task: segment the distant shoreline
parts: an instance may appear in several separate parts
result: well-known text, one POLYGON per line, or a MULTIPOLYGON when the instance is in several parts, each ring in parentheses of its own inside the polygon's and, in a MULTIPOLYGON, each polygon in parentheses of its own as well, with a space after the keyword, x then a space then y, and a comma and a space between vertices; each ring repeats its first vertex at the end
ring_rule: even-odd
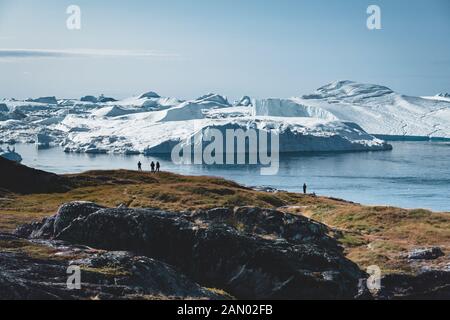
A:
POLYGON ((377 138, 387 141, 411 141, 411 142, 415 141, 419 142, 420 141, 441 142, 445 142, 450 141, 450 138, 440 137, 417 136, 411 136, 393 135, 373 134, 371 134, 377 138))

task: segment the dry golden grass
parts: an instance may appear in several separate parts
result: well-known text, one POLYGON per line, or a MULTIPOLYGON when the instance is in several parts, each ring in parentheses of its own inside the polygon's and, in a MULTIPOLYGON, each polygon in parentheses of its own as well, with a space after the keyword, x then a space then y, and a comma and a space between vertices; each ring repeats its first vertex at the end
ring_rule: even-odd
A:
POLYGON ((450 213, 435 213, 425 210, 408 210, 390 207, 372 207, 326 198, 287 192, 271 193, 252 190, 221 178, 184 176, 168 173, 151 174, 132 171, 118 170, 120 171, 99 171, 67 176, 75 186, 71 191, 64 193, 24 195, 8 195, 0 200, 0 231, 9 232, 21 224, 37 220, 55 213, 61 204, 71 201, 91 201, 109 207, 115 207, 122 203, 132 207, 157 208, 176 211, 214 208, 215 207, 256 206, 271 208, 280 208, 284 211, 307 216, 324 223, 337 230, 336 235, 341 244, 345 247, 347 256, 364 268, 375 263, 387 271, 399 270, 409 272, 411 267, 399 256, 413 247, 439 245, 448 254, 450 250, 450 213))
MULTIPOLYGON (((416 247, 440 246, 447 255, 450 251, 450 213, 437 213, 421 209, 409 210, 391 207, 384 207, 378 206, 374 207, 348 204, 335 206, 324 210, 323 205, 311 206, 307 211, 307 215, 341 231, 342 235, 339 240, 345 247, 348 258, 356 262, 362 267, 366 267, 370 265, 378 265, 386 272, 392 272, 396 271, 411 272, 412 268, 408 261, 401 257, 409 250, 416 247)), ((429 263, 440 263, 442 258, 429 263)))

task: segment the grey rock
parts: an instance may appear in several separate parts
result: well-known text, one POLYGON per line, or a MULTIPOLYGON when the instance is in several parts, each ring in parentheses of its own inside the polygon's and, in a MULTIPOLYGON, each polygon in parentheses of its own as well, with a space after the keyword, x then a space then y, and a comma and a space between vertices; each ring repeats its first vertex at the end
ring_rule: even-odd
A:
MULTIPOLYGON (((77 209, 84 214, 66 214, 64 226, 73 218, 69 225, 58 233, 53 233, 49 238, 111 251, 129 251, 167 263, 188 276, 191 280, 206 287, 220 288, 240 299, 321 299, 354 298, 358 293, 359 279, 367 277, 356 265, 344 257, 341 249, 333 239, 327 236, 327 227, 306 218, 271 210, 256 208, 243 208, 233 211, 221 208, 193 213, 170 212, 151 209, 101 209, 86 215, 87 210, 82 205, 77 209)), ((44 221, 40 228, 44 227, 48 222, 44 221)), ((51 230, 49 225, 45 230, 51 230)))
POLYGON ((407 258, 413 260, 432 260, 436 259, 445 255, 441 249, 441 248, 437 247, 434 247, 430 248, 423 248, 415 249, 408 253, 407 258))
POLYGON ((393 274, 387 275, 381 278, 381 289, 375 298, 382 299, 399 299, 428 299, 430 300, 443 299, 447 300, 450 299, 450 272, 441 270, 429 270, 416 275, 402 274, 393 274))
MULTIPOLYGON (((137 256, 128 252, 111 252, 91 254, 83 252, 84 258, 73 261, 50 258, 44 259, 31 258, 25 255, 7 252, 0 252, 0 300, 25 300, 29 299, 48 300, 62 299, 66 300, 77 299, 204 299, 225 299, 229 296, 215 293, 198 285, 180 272, 165 263, 147 257, 137 256), (66 285, 67 279, 67 270, 68 266, 79 266, 81 270, 81 290, 69 290, 66 285)), ((5 240, 17 241, 17 239, 0 235, 0 239, 5 240)))

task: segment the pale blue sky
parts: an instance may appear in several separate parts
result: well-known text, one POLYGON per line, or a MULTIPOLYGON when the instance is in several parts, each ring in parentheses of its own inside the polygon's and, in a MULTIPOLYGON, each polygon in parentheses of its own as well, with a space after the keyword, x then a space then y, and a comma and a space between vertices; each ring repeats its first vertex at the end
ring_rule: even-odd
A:
POLYGON ((208 92, 216 92, 235 98, 244 95, 259 97, 288 97, 301 95, 334 80, 347 79, 386 85, 402 93, 414 95, 429 95, 450 90, 450 0, 389 0, 384 1, 370 0, 304 0, 163 0, 159 1, 53 0, 0 0, 0 97, 14 97, 23 98, 48 95, 63 97, 78 97, 82 95, 104 93, 118 98, 153 90, 165 96, 192 98, 208 92), (82 12, 82 30, 69 32, 66 27, 66 7, 71 4, 80 5, 82 12), (369 4, 378 4, 382 11, 382 30, 370 31, 366 28, 366 10, 369 4))

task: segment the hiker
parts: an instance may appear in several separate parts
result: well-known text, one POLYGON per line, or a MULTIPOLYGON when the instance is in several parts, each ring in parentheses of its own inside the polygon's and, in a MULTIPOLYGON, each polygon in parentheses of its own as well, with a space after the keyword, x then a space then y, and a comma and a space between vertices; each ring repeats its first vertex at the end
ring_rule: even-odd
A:
POLYGON ((138 171, 142 171, 142 164, 139 160, 138 165, 138 171))
POLYGON ((155 171, 155 164, 152 160, 151 165, 151 172, 154 173, 155 171))
POLYGON ((306 183, 304 183, 303 188, 303 193, 306 194, 307 192, 307 187, 306 183))
POLYGON ((160 172, 160 165, 159 160, 156 164, 156 172, 160 172))

